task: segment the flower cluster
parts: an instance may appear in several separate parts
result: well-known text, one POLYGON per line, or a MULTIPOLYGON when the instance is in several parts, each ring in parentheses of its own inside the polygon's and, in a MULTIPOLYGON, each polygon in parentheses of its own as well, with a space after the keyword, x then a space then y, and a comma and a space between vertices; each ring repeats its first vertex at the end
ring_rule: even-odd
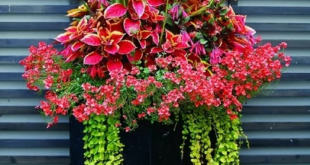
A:
MULTIPOLYGON (((47 101, 42 101, 40 107, 46 116, 52 116, 53 120, 49 125, 56 123, 59 115, 72 114, 80 121, 88 121, 93 115, 122 116, 120 122, 109 122, 119 128, 123 128, 127 132, 137 125, 137 121, 145 119, 162 122, 170 121, 173 114, 186 114, 182 110, 185 106, 192 105, 198 109, 202 107, 206 110, 214 109, 223 110, 232 121, 239 118, 243 101, 252 97, 265 85, 281 77, 284 62, 287 67, 292 59, 280 51, 287 47, 286 43, 281 43, 274 47, 269 43, 260 46, 256 45, 261 41, 260 37, 254 37, 255 30, 245 25, 245 16, 235 14, 232 7, 228 7, 218 0, 193 0, 183 1, 161 0, 137 0, 121 1, 111 4, 106 0, 89 0, 78 8, 68 11, 68 16, 73 17, 75 21, 61 34, 54 39, 65 47, 60 53, 50 45, 41 42, 37 48, 33 46, 29 49, 31 54, 20 63, 26 68, 23 76, 27 81, 28 88, 37 91, 42 87, 48 89, 46 96, 47 101)), ((210 120, 202 117, 202 121, 210 120)))

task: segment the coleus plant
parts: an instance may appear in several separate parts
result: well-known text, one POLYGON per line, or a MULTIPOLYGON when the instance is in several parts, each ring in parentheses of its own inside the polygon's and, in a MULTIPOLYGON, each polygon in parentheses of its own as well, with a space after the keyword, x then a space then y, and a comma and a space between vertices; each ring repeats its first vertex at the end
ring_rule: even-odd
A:
MULTIPOLYGON (((123 160, 121 153, 123 146, 120 142, 118 134, 121 129, 128 132, 137 127, 139 120, 148 120, 165 124, 171 124, 183 120, 183 136, 184 144, 189 137, 191 162, 196 165, 205 164, 239 164, 239 144, 238 140, 243 134, 240 120, 242 107, 242 103, 255 95, 269 83, 280 78, 283 65, 282 60, 287 67, 292 59, 279 51, 287 46, 284 42, 273 48, 270 43, 258 45, 262 38, 254 36, 255 30, 245 25, 246 16, 236 15, 231 7, 225 6, 222 0, 124 0, 114 1, 102 0, 88 0, 76 9, 68 10, 68 16, 73 18, 72 24, 54 39, 65 48, 60 52, 51 46, 41 42, 37 48, 33 46, 29 49, 31 54, 20 63, 26 67, 23 76, 27 81, 28 88, 37 91, 46 87, 46 101, 42 101, 39 107, 46 116, 53 117, 48 126, 57 123, 59 115, 73 114, 78 121, 85 123, 85 164, 121 164, 123 160), (209 133, 212 129, 216 132, 217 138, 216 147, 212 148, 209 133)), ((185 147, 182 143, 181 150, 185 147)))

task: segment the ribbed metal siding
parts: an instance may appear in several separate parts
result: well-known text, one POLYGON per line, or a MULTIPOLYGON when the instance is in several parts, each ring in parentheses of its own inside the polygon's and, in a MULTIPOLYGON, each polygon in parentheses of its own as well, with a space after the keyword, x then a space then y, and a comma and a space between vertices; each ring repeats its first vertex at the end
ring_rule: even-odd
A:
POLYGON ((247 23, 257 30, 258 34, 265 40, 274 43, 282 41, 288 42, 288 48, 285 52, 293 58, 292 64, 288 69, 284 71, 283 77, 278 85, 272 94, 255 98, 247 102, 244 106, 243 127, 249 139, 251 147, 250 149, 243 148, 241 152, 241 161, 242 165, 279 165, 283 164, 288 165, 310 165, 310 81, 310 0, 304 0, 238 0, 237 6, 234 6, 236 13, 247 15, 247 23))
POLYGON ((46 123, 43 118, 34 107, 39 104, 39 101, 43 99, 43 96, 36 96, 33 92, 26 90, 26 84, 21 75, 24 68, 17 63, 22 59, 29 54, 27 48, 31 45, 36 45, 38 41, 45 41, 50 43, 55 36, 63 31, 63 28, 69 25, 69 18, 65 16, 66 9, 70 9, 70 0, 1 0, 0 3, 0 117, 0 164, 9 164, 50 165, 57 164, 68 165, 70 160, 69 153, 69 144, 68 121, 66 117, 61 118, 60 124, 50 129, 46 129, 46 123))

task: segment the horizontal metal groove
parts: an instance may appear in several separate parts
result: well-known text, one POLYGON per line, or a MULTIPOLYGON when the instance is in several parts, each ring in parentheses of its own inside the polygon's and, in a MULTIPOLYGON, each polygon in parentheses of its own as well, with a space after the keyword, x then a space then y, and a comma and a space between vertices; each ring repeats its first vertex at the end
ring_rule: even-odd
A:
POLYGON ((45 92, 44 90, 42 94, 37 94, 37 92, 31 90, 25 89, 0 89, 0 98, 37 98, 44 97, 44 92, 45 92))
POLYGON ((243 123, 242 126, 243 130, 248 131, 281 131, 285 130, 289 131, 308 130, 310 129, 310 122, 245 122, 247 123, 243 123))
POLYGON ((22 60, 27 57, 25 56, 0 56, 0 64, 17 64, 22 60))
POLYGON ((310 65, 310 57, 308 56, 291 56, 292 59, 291 64, 292 65, 310 65))
POLYGON ((269 155, 265 154, 267 155, 242 155, 240 156, 240 160, 241 164, 252 164, 254 165, 258 163, 270 164, 275 163, 281 163, 285 164, 290 163, 296 163, 293 165, 297 165, 300 163, 310 163, 310 154, 308 155, 296 155, 298 154, 292 155, 269 155))
MULTIPOLYGON (((0 39, 0 48, 13 48, 30 47, 32 45, 37 45, 40 41, 44 42, 48 44, 55 43, 55 40, 53 39, 0 39)), ((58 46, 57 44, 56 46, 58 46)))
MULTIPOLYGON (((273 138, 267 139, 253 139, 249 138, 248 140, 250 148, 251 147, 310 147, 310 136, 309 138, 297 139, 292 138, 282 139, 271 139, 273 138)), ((242 145, 242 147, 247 147, 247 145, 246 140, 242 139, 241 141, 243 142, 242 145)))
POLYGON ((244 106, 242 112, 244 114, 310 114, 310 106, 244 106))
POLYGON ((0 5, 0 8, 1 14, 67 14, 65 13, 69 10, 78 7, 75 5, 0 5))
POLYGON ((266 31, 268 32, 272 31, 283 32, 310 32, 310 24, 308 23, 247 23, 247 25, 253 28, 257 31, 262 32, 266 31))
POLYGON ((35 30, 44 31, 50 31, 61 30, 67 27, 68 27, 69 23, 65 22, 1 22, 0 26, 0 30, 5 31, 5 30, 10 31, 37 31, 35 30))
POLYGON ((3 163, 10 164, 36 164, 34 163, 39 164, 69 164, 70 162, 70 156, 0 156, 0 164, 5 164, 3 163))
POLYGON ((58 123, 54 125, 49 128, 47 128, 47 124, 45 123, 21 123, 15 122, 17 123, 0 123, 0 130, 5 131, 68 131, 69 129, 69 124, 67 123, 58 123))
POLYGON ((35 106, 0 106, 0 115, 7 114, 37 114, 39 113, 38 109, 35 108, 35 106))
POLYGON ((310 81, 310 73, 284 73, 283 75, 282 73, 281 81, 310 81))
POLYGON ((257 15, 310 15, 310 7, 272 7, 268 6, 268 7, 259 6, 255 7, 249 6, 234 6, 234 11, 238 14, 244 14, 248 15, 252 14, 257 15))
POLYGON ((267 89, 269 90, 264 90, 260 93, 258 97, 310 97, 310 89, 267 89))
POLYGON ((0 148, 66 148, 70 147, 70 142, 69 140, 61 139, 61 140, 59 139, 39 140, 37 139, 33 140, 13 139, 15 140, 9 139, 1 139, 0 142, 0 148))
POLYGON ((268 41, 263 40, 261 44, 261 45, 267 43, 271 43, 273 46, 278 45, 282 42, 286 42, 288 46, 288 48, 308 48, 310 44, 310 40, 280 40, 268 39, 268 41))

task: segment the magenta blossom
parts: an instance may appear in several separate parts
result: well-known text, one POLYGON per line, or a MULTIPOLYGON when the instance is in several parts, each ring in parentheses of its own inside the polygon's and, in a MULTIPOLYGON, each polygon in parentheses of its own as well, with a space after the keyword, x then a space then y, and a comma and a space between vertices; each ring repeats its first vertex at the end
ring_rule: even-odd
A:
POLYGON ((198 55, 206 55, 206 51, 203 44, 199 43, 201 42, 200 41, 196 42, 193 46, 192 44, 192 49, 191 47, 190 51, 193 52, 198 55))
POLYGON ((222 50, 221 50, 217 47, 215 47, 212 52, 210 56, 210 62, 212 65, 217 64, 221 62, 221 56, 223 52, 222 50))
POLYGON ((194 44, 192 40, 191 39, 190 35, 188 34, 186 30, 181 30, 181 38, 182 42, 190 42, 192 46, 194 44))
POLYGON ((180 4, 178 4, 174 5, 169 11, 170 16, 171 15, 173 20, 177 20, 179 16, 180 10, 180 4))

